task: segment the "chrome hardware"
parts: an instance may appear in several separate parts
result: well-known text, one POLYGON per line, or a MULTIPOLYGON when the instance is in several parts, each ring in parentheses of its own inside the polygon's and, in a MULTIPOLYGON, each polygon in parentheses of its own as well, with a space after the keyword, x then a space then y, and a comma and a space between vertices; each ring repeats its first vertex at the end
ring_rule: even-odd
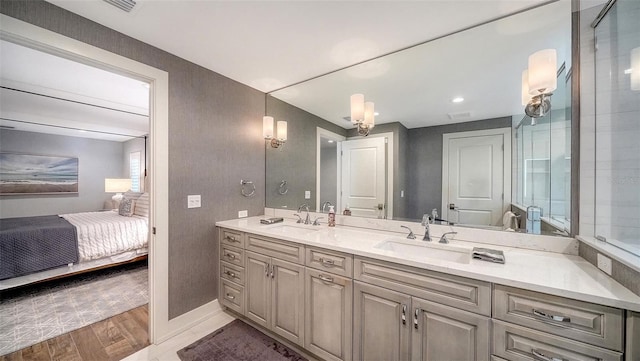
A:
POLYGON ((422 220, 421 225, 425 227, 425 233, 423 237, 423 241, 431 241, 430 230, 430 223, 432 223, 432 221, 429 215, 428 214, 424 214, 422 220))
POLYGON ((606 243, 607 240, 606 237, 599 235, 598 234, 595 238, 597 239, 595 240, 599 240, 598 241, 606 243))
POLYGON ((316 218, 313 222, 314 227, 315 226, 319 226, 320 224, 319 220, 323 219, 325 217, 320 217, 316 218))
POLYGON ((402 225, 399 227, 405 228, 409 230, 409 233, 406 238, 409 239, 416 239, 415 235, 414 234, 410 228, 406 226, 402 225))
POLYGON ((443 234, 440 239, 439 242, 440 243, 446 244, 450 242, 446 236, 452 234, 450 235, 454 235, 458 233, 456 232, 447 232, 443 234))
POLYGON ((234 300, 235 298, 236 297, 232 295, 228 293, 227 292, 226 297, 227 299, 234 300))
POLYGON ((311 222, 309 212, 309 208, 308 204, 304 203, 300 205, 298 209, 298 213, 301 213, 303 209, 307 212, 306 217, 303 223, 306 224, 311 224, 311 222))
POLYGON ((322 203, 321 210, 322 213, 325 213, 325 210, 326 206, 332 206, 334 205, 330 202, 328 201, 324 201, 326 202, 322 203))
POLYGON ((266 264, 265 271, 265 277, 269 277, 269 275, 270 265, 268 264, 266 264))
POLYGON ((253 182, 251 181, 246 181, 241 179, 241 194, 245 197, 252 197, 254 194, 255 196, 256 188, 253 182), (248 193, 245 189, 245 186, 247 186, 247 185, 251 186, 251 189, 248 193))
POLYGON ((228 253, 226 253, 225 256, 226 257, 230 259, 234 260, 236 259, 235 255, 228 253))
POLYGON ((235 273, 227 270, 227 271, 224 272, 226 275, 232 278, 238 278, 235 273))
POLYGON ((418 327, 418 318, 420 309, 418 308, 416 308, 414 314, 414 327, 417 331, 418 327))
POLYGON ((533 309, 532 313, 536 316, 543 319, 548 320, 560 322, 571 322, 571 321, 570 317, 565 316, 561 316, 551 315, 544 312, 533 309))
POLYGON ((325 259, 321 257, 318 260, 323 266, 328 267, 335 267, 335 260, 325 259))
POLYGON ((298 221, 297 219, 296 223, 303 223, 303 221, 299 214, 292 214, 297 217, 298 217, 298 221))
POLYGON ((288 193, 287 181, 286 180, 282 180, 278 188, 278 192, 280 195, 284 195, 288 193))
POLYGON ((402 307, 402 312, 401 316, 402 324, 405 325, 406 325, 406 312, 407 306, 403 304, 402 307))
POLYGON ((534 359, 538 360, 547 361, 568 361, 565 359, 553 357, 548 357, 543 354, 539 352, 534 349, 532 349, 531 352, 534 357, 534 359))
POLYGON ((273 279, 274 277, 274 270, 275 266, 273 265, 271 265, 270 277, 273 279))
POLYGON ((321 274, 317 277, 319 278, 323 281, 333 283, 333 277, 324 275, 325 274, 321 274))
POLYGON ((226 235, 225 239, 231 242, 238 242, 240 241, 235 238, 236 237, 227 236, 226 235))

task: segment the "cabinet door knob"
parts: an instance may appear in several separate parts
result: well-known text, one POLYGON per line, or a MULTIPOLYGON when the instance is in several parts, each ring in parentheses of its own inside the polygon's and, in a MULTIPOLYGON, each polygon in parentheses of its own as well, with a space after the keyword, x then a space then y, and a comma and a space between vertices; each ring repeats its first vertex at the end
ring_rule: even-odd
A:
POLYGON ((561 316, 548 314, 544 312, 533 309, 532 312, 534 316, 547 320, 555 321, 560 322, 571 322, 571 318, 566 316, 561 316))
POLYGON ((402 325, 406 325, 406 312, 407 306, 403 304, 402 307, 402 313, 401 315, 402 325))

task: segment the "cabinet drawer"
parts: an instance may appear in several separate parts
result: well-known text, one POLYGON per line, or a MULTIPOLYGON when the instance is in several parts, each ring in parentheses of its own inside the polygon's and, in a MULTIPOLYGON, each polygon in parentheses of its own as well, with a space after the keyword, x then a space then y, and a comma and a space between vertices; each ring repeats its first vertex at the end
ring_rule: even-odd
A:
POLYGON ((222 244, 221 249, 220 256, 221 260, 228 262, 232 264, 240 266, 244 266, 244 250, 222 244))
POLYGON ((223 244, 229 245, 240 248, 244 248, 244 241, 243 232, 235 231, 227 229, 220 229, 220 242, 223 244))
POLYGON ((425 299, 491 317, 491 288, 490 283, 415 268, 386 262, 356 257, 354 261, 354 278, 358 280, 416 296, 425 299))
POLYGON ((622 361, 622 355, 621 353, 590 345, 565 338, 518 326, 499 321, 494 321, 493 327, 494 333, 494 344, 493 353, 498 356, 508 360, 517 361, 525 360, 530 361, 555 360, 578 361, 622 361))
POLYGON ((342 253, 338 252, 309 247, 306 250, 306 266, 332 273, 348 277, 353 277, 353 259, 352 255, 342 253))
POLYGON ((245 249, 255 252, 300 264, 304 264, 304 247, 303 245, 285 241, 268 238, 251 234, 246 235, 245 249))
POLYGON ((239 266, 228 263, 224 261, 221 261, 220 266, 220 274, 221 278, 231 281, 240 285, 244 285, 245 279, 245 275, 244 268, 239 266))
POLYGON ((623 310, 564 298, 495 284, 494 295, 494 318, 587 343, 619 351, 623 351, 623 310))
POLYGON ((219 299, 220 303, 232 310, 238 312, 236 313, 244 314, 244 287, 238 285, 228 281, 224 279, 221 279, 221 283, 219 299))

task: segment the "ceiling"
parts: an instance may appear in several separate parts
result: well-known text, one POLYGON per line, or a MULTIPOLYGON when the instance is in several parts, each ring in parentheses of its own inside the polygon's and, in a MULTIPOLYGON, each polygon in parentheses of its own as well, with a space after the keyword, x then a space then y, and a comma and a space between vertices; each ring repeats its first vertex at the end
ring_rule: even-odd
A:
POLYGON ((384 54, 525 9, 544 2, 546 0, 372 1, 224 1, 190 0, 172 1, 136 0, 137 4, 131 12, 127 13, 101 0, 47 0, 56 5, 252 87, 267 92, 384 54))

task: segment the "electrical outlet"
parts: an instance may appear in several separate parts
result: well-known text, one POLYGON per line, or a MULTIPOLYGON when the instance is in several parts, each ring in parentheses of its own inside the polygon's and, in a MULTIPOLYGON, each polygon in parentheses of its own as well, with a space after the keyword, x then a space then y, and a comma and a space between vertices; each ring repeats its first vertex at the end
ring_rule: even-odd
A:
POLYGON ((238 218, 244 218, 248 216, 248 211, 246 210, 241 210, 243 211, 238 211, 238 218))
POLYGON ((401 190, 400 195, 401 198, 404 198, 404 190, 401 190))
POLYGON ((201 207, 201 195, 188 195, 187 200, 187 204, 188 208, 197 208, 201 207))
POLYGON ((311 199, 311 192, 309 191, 305 191, 305 199, 311 199))
POLYGON ((597 267, 609 275, 613 274, 612 273, 612 264, 611 259, 599 253, 597 255, 597 267))

